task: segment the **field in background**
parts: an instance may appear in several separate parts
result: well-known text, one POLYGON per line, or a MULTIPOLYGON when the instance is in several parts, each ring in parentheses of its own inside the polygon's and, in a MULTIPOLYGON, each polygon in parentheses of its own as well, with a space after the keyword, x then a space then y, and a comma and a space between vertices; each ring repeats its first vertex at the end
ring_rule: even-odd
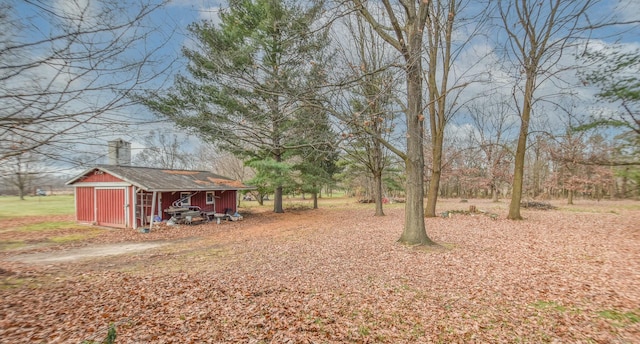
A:
MULTIPOLYGON (((0 220, 24 217, 36 217, 66 215, 74 215, 74 195, 56 195, 54 196, 28 196, 23 200, 13 196, 0 196, 0 220)), ((577 199, 574 205, 567 205, 565 200, 556 200, 549 202, 563 210, 577 212, 615 212, 619 210, 640 210, 640 202, 627 200, 613 201, 603 201, 583 200, 577 199)), ((463 200, 455 198, 451 199, 441 198, 438 202, 437 211, 441 212, 451 210, 466 210, 473 204, 480 210, 496 213, 500 216, 505 216, 509 205, 509 199, 503 199, 496 203, 488 199, 475 199, 463 200)), ((337 196, 325 196, 319 199, 319 208, 345 208, 361 210, 374 209, 375 205, 359 203, 357 199, 337 194, 337 196)), ((314 206, 311 197, 302 198, 298 197, 284 197, 283 204, 285 210, 297 210, 310 209, 314 206)), ((240 212, 263 211, 270 211, 273 207, 273 199, 264 202, 262 206, 256 201, 240 201, 240 212)), ((384 209, 393 209, 404 208, 404 203, 391 203, 384 205, 384 209)))
POLYGON ((54 196, 26 196, 24 200, 20 200, 19 197, 11 196, 0 196, 0 220, 18 217, 31 216, 64 215, 72 215, 74 211, 73 195, 56 195, 54 196))

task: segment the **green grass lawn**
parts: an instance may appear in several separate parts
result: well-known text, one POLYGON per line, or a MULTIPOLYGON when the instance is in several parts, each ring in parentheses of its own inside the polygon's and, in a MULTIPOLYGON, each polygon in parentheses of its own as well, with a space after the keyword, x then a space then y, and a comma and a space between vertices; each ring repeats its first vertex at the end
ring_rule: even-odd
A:
POLYGON ((4 226, 0 227, 0 252, 22 248, 28 245, 28 241, 37 241, 39 245, 63 244, 72 241, 84 240, 97 234, 96 230, 86 226, 80 225, 73 221, 64 221, 46 218, 47 216, 70 215, 74 214, 74 195, 57 195, 55 196, 28 196, 22 201, 19 197, 5 196, 0 196, 0 221, 13 218, 19 218, 38 217, 28 221, 20 221, 15 225, 4 226), (69 231, 61 234, 59 230, 69 231))
POLYGON ((26 196, 24 200, 20 200, 19 197, 9 196, 0 196, 0 219, 4 219, 27 216, 65 215, 74 214, 74 199, 73 195, 55 195, 53 196, 26 196))

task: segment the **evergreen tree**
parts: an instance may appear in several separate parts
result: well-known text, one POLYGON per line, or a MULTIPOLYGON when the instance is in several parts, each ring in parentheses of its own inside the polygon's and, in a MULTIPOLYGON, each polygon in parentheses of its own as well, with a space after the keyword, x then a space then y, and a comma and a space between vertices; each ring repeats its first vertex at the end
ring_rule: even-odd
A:
POLYGON ((322 4, 287 0, 229 0, 229 7, 221 12, 219 25, 206 21, 192 24, 189 29, 195 40, 196 46, 183 48, 183 54, 189 61, 188 69, 189 75, 176 78, 175 87, 166 94, 149 93, 140 98, 150 109, 184 127, 193 130, 205 140, 219 144, 220 148, 252 161, 253 165, 262 168, 257 171, 259 178, 271 178, 270 181, 261 179, 274 188, 274 212, 282 212, 283 181, 289 178, 285 173, 292 173, 285 160, 297 148, 297 128, 300 124, 299 117, 306 104, 316 101, 315 90, 322 85, 324 78, 323 64, 328 61, 323 55, 328 42, 327 29, 318 24, 321 14, 322 4), (272 169, 267 166, 279 166, 272 169))
POLYGON ((295 152, 298 157, 298 163, 294 165, 294 169, 299 172, 299 189, 304 193, 311 193, 313 200, 313 209, 318 208, 318 195, 324 186, 331 185, 333 181, 334 174, 338 172, 338 168, 336 164, 339 154, 337 147, 334 143, 337 142, 336 134, 332 130, 328 114, 309 111, 306 115, 300 118, 303 125, 299 126, 299 146, 302 147, 295 152))
POLYGON ((640 50, 625 52, 617 48, 584 54, 587 62, 594 63, 593 70, 585 75, 585 83, 591 84, 599 88, 597 98, 620 105, 620 111, 612 116, 602 117, 592 122, 587 126, 608 126, 621 128, 640 138, 640 78, 638 74, 640 70, 640 50))

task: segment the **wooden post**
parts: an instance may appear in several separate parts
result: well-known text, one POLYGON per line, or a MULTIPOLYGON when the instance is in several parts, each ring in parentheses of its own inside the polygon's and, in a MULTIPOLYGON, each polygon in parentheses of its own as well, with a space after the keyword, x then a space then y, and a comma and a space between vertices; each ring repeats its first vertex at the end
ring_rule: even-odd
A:
POLYGON ((152 198, 151 215, 151 219, 149 229, 150 231, 154 223, 155 211, 156 201, 157 195, 157 191, 153 191, 152 198))
POLYGON ((144 210, 144 203, 145 199, 144 195, 144 191, 140 189, 138 191, 140 192, 136 194, 136 198, 139 194, 140 198, 140 226, 143 227, 146 223, 145 215, 144 210))
MULTIPOLYGON (((133 220, 134 220, 131 226, 133 229, 137 229, 137 219, 135 215, 136 211, 137 203, 137 195, 139 190, 134 186, 131 187, 131 188, 133 196, 132 197, 133 203, 131 208, 133 212, 133 220)), ((129 217, 130 219, 130 214, 129 217)))

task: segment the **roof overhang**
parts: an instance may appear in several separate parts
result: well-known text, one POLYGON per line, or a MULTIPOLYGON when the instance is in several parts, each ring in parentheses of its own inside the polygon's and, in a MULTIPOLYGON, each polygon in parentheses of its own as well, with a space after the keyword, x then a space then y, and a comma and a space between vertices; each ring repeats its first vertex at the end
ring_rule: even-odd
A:
POLYGON ((81 184, 73 185, 71 184, 75 184, 79 181, 85 176, 92 171, 97 170, 107 173, 111 175, 120 179, 126 183, 144 189, 144 186, 143 186, 120 175, 110 170, 98 166, 91 168, 86 170, 77 176, 70 180, 65 183, 65 185, 80 186, 89 186, 88 184, 82 185, 81 184))
POLYGON ((214 187, 189 187, 175 188, 167 187, 157 188, 146 186, 123 176, 111 169, 99 166, 95 166, 86 170, 72 179, 66 182, 65 185, 70 185, 74 187, 104 186, 108 184, 118 184, 118 186, 127 186, 131 185, 147 192, 173 192, 188 191, 192 192, 199 191, 235 191, 254 190, 258 188, 251 186, 244 186, 240 187, 226 186, 225 185, 214 187), (122 182, 100 183, 92 182, 94 183, 83 183, 82 179, 93 171, 101 171, 109 174, 123 181, 122 182))
POLYGON ((169 188, 151 188, 147 189, 140 187, 141 190, 149 192, 170 192, 189 191, 193 192, 200 191, 233 191, 254 190, 258 188, 254 187, 247 187, 241 188, 237 187, 231 188, 201 188, 197 189, 187 188, 181 188, 177 189, 169 188))

